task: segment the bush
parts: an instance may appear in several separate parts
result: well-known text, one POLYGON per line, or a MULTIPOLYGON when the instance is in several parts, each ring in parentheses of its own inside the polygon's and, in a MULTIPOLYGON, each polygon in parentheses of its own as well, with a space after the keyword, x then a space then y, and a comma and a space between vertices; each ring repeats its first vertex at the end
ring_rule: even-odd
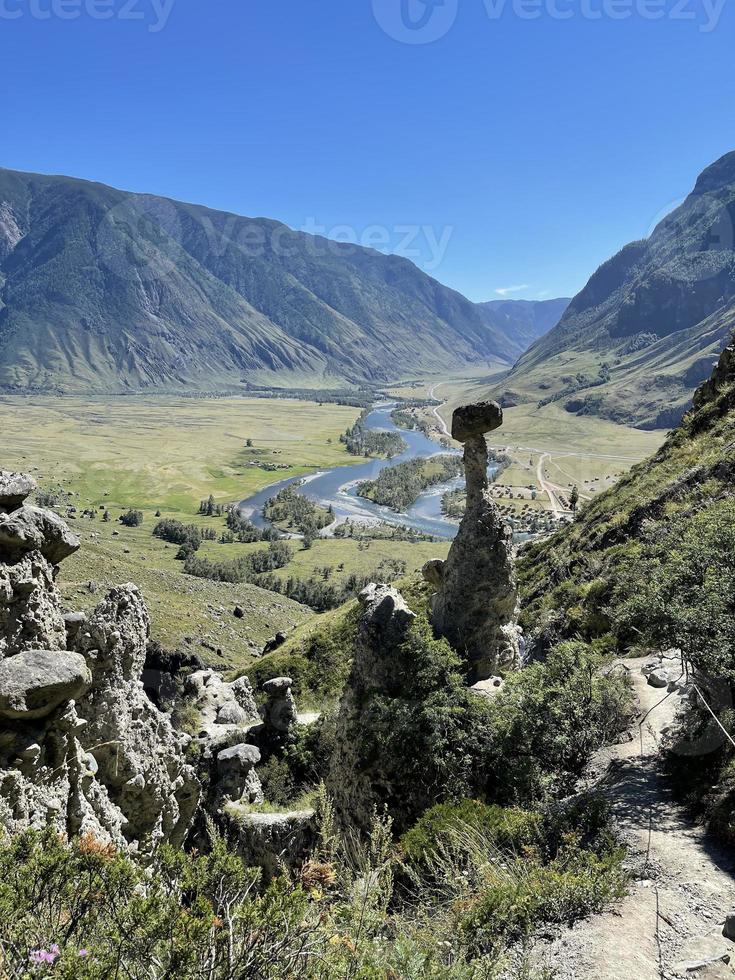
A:
POLYGON ((415 864, 425 864, 433 855, 442 843, 446 844, 458 829, 466 827, 478 833, 504 850, 519 853, 523 846, 531 844, 539 838, 541 816, 534 812, 485 804, 474 799, 439 804, 429 809, 401 839, 401 846, 405 858, 415 864))
POLYGON ((645 642, 662 647, 680 646, 696 669, 735 681, 735 521, 735 500, 727 497, 694 514, 685 513, 660 524, 650 534, 643 547, 634 552, 622 563, 615 587, 612 605, 618 631, 635 642, 645 642))
POLYGON ((189 555, 201 547, 202 537, 202 531, 195 525, 185 525, 176 519, 160 519, 154 528, 151 535, 171 543, 185 546, 189 555))
POLYGON ((354 741, 358 755, 358 765, 369 771, 379 759, 379 780, 375 787, 378 805, 385 805, 394 818, 397 830, 406 830, 430 806, 441 801, 478 795, 484 788, 487 778, 485 756, 490 735, 488 704, 465 686, 460 659, 444 639, 435 639, 427 619, 418 615, 412 624, 405 641, 396 649, 381 687, 368 693, 352 721, 352 728, 348 734, 354 741))
POLYGON ((492 775, 488 791, 492 799, 505 804, 535 805, 571 792, 594 751, 616 739, 629 725, 632 715, 631 692, 627 681, 621 674, 600 672, 601 658, 584 642, 565 642, 555 648, 544 663, 536 663, 507 678, 506 687, 491 701, 488 741, 484 764, 492 775))
POLYGON ((120 516, 119 521, 121 524, 127 527, 139 527, 143 522, 143 518, 144 516, 142 511, 130 509, 125 513, 120 516))
POLYGON ((248 867, 215 836, 208 856, 193 856, 165 846, 147 869, 88 834, 68 844, 52 829, 41 832, 29 831, 0 843, 0 954, 4 974, 22 977, 45 973, 76 980, 99 980, 114 976, 176 977, 188 980, 205 975, 213 980, 253 977, 278 978, 304 971, 311 956, 326 949, 326 933, 320 938, 314 918, 307 918, 308 900, 304 891, 281 880, 261 889, 259 872, 248 867))
POLYGON ((470 911, 460 918, 460 927, 471 948, 478 953, 496 949, 503 944, 529 934, 539 923, 558 923, 569 924, 594 912, 600 911, 609 903, 624 896, 626 879, 621 867, 621 851, 612 851, 599 856, 592 852, 579 849, 575 840, 570 838, 565 849, 548 865, 532 860, 518 860, 504 867, 495 867, 494 881, 488 882, 470 911))

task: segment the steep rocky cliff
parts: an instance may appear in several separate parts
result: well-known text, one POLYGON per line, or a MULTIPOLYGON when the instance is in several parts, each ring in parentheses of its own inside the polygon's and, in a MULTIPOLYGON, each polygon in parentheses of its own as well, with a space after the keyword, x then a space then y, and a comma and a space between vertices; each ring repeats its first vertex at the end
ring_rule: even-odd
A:
POLYGON ((169 719, 146 697, 141 680, 149 631, 148 614, 138 588, 129 584, 111 590, 88 619, 81 613, 64 614, 55 580, 59 563, 79 548, 79 541, 55 514, 24 503, 35 484, 26 475, 0 472, 0 823, 12 830, 51 825, 66 834, 90 833, 121 848, 152 849, 163 840, 181 844, 188 830, 199 798, 199 783, 184 754, 186 738, 174 732, 169 719))

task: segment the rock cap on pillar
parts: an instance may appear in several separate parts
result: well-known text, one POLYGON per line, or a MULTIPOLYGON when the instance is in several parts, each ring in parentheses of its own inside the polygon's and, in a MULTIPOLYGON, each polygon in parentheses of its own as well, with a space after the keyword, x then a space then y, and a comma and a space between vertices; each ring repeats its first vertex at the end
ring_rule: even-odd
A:
POLYGON ((460 407, 455 410, 452 417, 452 437, 456 440, 463 443, 474 437, 480 436, 501 426, 503 421, 503 413, 499 403, 492 401, 485 401, 460 407))

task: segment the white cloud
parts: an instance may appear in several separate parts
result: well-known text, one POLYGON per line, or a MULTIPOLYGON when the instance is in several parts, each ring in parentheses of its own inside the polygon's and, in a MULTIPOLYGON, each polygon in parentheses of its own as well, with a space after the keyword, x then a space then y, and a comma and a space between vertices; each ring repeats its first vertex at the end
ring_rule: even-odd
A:
POLYGON ((495 289, 496 294, 504 297, 510 294, 523 291, 528 289, 531 287, 527 284, 523 284, 514 286, 498 288, 495 289))

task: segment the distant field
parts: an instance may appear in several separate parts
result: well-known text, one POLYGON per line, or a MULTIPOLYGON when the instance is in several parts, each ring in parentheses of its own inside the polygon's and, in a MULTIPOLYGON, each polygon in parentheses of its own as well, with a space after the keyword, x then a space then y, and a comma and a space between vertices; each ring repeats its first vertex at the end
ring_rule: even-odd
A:
MULTIPOLYGON (((498 483, 520 490, 534 484, 538 487, 537 468, 543 455, 543 478, 562 491, 569 491, 576 483, 583 501, 611 485, 637 462, 656 451, 665 438, 666 430, 646 431, 619 425, 594 417, 581 417, 568 413, 557 402, 538 408, 534 403, 504 409, 504 424, 488 438, 492 446, 506 450, 514 463, 502 475, 498 483)), ((460 405, 493 397, 498 378, 466 382, 448 381, 437 393, 448 401, 439 411, 449 427, 454 408, 460 405)), ((548 505, 548 495, 539 491, 539 499, 548 505)))
POLYGON ((277 399, 179 399, 120 397, 107 400, 39 397, 35 398, 0 397, 0 412, 3 422, 0 444, 1 465, 31 470, 44 486, 59 485, 77 492, 83 501, 116 508, 162 509, 175 515, 192 516, 200 500, 212 493, 218 502, 236 501, 279 479, 353 461, 339 442, 339 435, 355 421, 360 410, 349 407, 277 399), (250 464, 257 461, 288 467, 272 473, 250 464), (253 448, 246 449, 246 439, 253 439, 253 448))
MULTIPOLYGON (((210 399, 116 398, 108 400, 2 397, 0 403, 3 424, 0 439, 0 467, 32 471, 43 489, 61 488, 78 513, 68 521, 82 540, 82 549, 63 564, 58 582, 69 609, 91 609, 113 583, 132 581, 141 587, 151 612, 154 638, 168 648, 180 647, 198 655, 206 663, 225 668, 247 666, 276 631, 290 629, 318 617, 308 608, 255 586, 213 582, 184 575, 176 547, 151 536, 157 514, 221 531, 225 528, 224 517, 203 518, 197 514, 199 502, 211 494, 222 504, 238 500, 276 481, 312 470, 361 461, 347 453, 338 436, 358 418, 358 408, 274 399, 210 399), (144 512, 142 527, 123 528, 116 519, 129 507, 144 512), (254 460, 288 468, 268 471, 249 464, 254 460), (84 508, 96 509, 96 520, 80 517, 84 508), (109 508, 111 521, 103 523, 101 508, 109 508), (233 615, 235 604, 243 607, 242 619, 233 615)), ((332 583, 341 583, 351 575, 369 575, 388 559, 402 559, 411 573, 432 557, 446 555, 446 544, 324 539, 305 551, 300 541, 293 541, 294 559, 279 574, 280 578, 322 576, 326 567, 332 583)), ((264 544, 243 545, 204 541, 199 555, 226 562, 264 544)))

